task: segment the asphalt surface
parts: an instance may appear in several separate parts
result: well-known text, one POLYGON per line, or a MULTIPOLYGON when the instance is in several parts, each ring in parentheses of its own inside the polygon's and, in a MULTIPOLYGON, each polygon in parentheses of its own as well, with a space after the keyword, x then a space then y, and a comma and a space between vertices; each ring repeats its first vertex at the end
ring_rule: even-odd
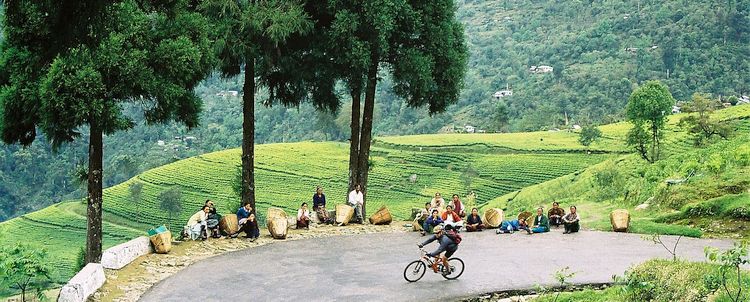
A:
MULTIPOLYGON (((630 234, 586 231, 564 236, 561 231, 553 229, 552 233, 529 235, 518 233, 511 235, 496 235, 493 230, 476 233, 462 233, 463 241, 454 256, 464 259, 466 270, 459 279, 449 281, 429 270, 419 282, 409 283, 402 278, 405 265, 419 257, 418 243, 425 239, 416 233, 355 235, 281 242, 222 255, 196 263, 157 284, 144 294, 140 301, 150 302, 187 301, 447 301, 505 290, 530 289, 538 285, 553 285, 553 273, 565 267, 576 273, 571 282, 579 284, 611 282, 613 275, 621 275, 631 266, 653 258, 671 258, 670 254, 661 246, 644 240, 637 234, 630 234)), ((678 257, 698 261, 704 261, 704 246, 729 248, 732 241, 682 238, 677 250, 678 257)), ((673 243, 677 237, 663 236, 664 242, 673 243)), ((437 243, 433 243, 425 248, 431 250, 437 248, 437 243)))

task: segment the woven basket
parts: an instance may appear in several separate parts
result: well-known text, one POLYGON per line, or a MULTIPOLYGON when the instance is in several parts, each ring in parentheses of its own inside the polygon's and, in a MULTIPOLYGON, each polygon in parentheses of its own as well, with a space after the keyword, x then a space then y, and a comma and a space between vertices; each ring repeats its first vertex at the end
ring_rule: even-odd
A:
POLYGON ((150 236, 150 240, 154 247, 155 252, 159 254, 164 254, 168 253, 171 249, 171 244, 172 236, 170 230, 165 232, 161 233, 150 236))
POLYGON ((378 225, 389 224, 392 222, 392 216, 386 206, 382 206, 380 209, 369 218, 369 222, 374 225, 378 225))
POLYGON ((519 221, 522 219, 526 220, 528 223, 529 218, 532 217, 533 214, 531 212, 525 211, 520 213, 519 213, 518 217, 517 217, 519 221))
POLYGON ((271 236, 275 239, 284 239, 286 238, 288 226, 289 226, 287 218, 279 217, 274 217, 267 220, 267 227, 271 236))
POLYGON ((503 220, 504 216, 503 210, 502 209, 494 208, 490 208, 492 209, 488 209, 484 212, 484 216, 483 218, 484 222, 487 226, 491 228, 495 228, 499 227, 503 220))
POLYGON ((354 208, 348 205, 344 204, 340 204, 336 205, 336 222, 338 223, 342 223, 345 225, 349 223, 351 219, 354 214, 354 208))
POLYGON ((228 235, 234 234, 238 232, 239 228, 237 217, 235 214, 228 214, 223 216, 219 222, 219 227, 222 232, 228 235))
POLYGON ((628 211, 623 209, 618 209, 610 212, 610 219, 613 231, 618 232, 627 232, 629 225, 630 219, 630 215, 628 211))

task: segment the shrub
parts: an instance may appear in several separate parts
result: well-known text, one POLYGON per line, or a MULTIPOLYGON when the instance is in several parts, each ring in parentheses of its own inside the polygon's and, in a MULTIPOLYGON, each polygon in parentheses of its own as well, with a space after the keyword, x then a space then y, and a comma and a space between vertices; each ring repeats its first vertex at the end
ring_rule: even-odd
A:
POLYGON ((743 167, 750 165, 750 143, 746 143, 738 147, 733 153, 733 157, 735 162, 739 165, 743 167))
POLYGON ((650 260, 629 270, 626 274, 627 282, 624 290, 628 301, 706 301, 707 297, 715 290, 714 282, 704 276, 713 275, 719 268, 715 265, 683 261, 655 260, 650 260))

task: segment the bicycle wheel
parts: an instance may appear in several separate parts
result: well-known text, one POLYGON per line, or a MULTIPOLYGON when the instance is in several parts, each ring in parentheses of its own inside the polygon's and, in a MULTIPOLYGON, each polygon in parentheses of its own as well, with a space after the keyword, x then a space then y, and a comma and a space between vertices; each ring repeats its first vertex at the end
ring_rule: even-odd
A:
POLYGON ((407 265, 404 271, 404 278, 409 282, 415 282, 422 278, 426 271, 426 266, 423 262, 419 260, 415 260, 407 265))
POLYGON ((456 279, 461 276, 464 270, 464 262, 459 258, 449 258, 448 261, 450 268, 448 273, 443 273, 442 276, 447 279, 450 280, 456 279))

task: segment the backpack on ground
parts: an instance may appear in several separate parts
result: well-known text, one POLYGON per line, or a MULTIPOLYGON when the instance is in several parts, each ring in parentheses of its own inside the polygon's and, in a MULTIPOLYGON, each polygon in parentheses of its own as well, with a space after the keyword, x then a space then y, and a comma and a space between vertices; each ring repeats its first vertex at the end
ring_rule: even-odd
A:
POLYGON ((461 235, 459 234, 454 230, 449 230, 447 231, 446 232, 446 236, 447 236, 458 245, 459 244, 461 243, 462 239, 461 235))

